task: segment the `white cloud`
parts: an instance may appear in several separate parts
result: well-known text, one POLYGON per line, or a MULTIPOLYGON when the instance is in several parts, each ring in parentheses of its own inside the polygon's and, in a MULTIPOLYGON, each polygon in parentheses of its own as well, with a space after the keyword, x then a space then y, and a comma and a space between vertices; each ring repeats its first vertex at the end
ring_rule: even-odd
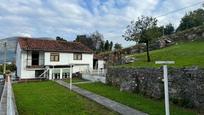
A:
MULTIPOLYGON (((128 46, 133 44, 133 42, 127 42, 121 37, 124 31, 125 27, 129 24, 131 20, 136 20, 139 16, 143 15, 154 16, 158 16, 166 13, 173 10, 190 5, 201 0, 164 0, 166 1, 160 0, 110 0, 103 2, 99 0, 89 0, 87 4, 84 0, 51 0, 47 1, 39 0, 0 0, 0 27, 2 31, 0 34, 0 38, 11 36, 22 35, 23 32, 34 37, 41 37, 39 36, 55 37, 59 35, 65 38, 69 38, 69 40, 73 40, 77 34, 87 34, 96 30, 104 34, 104 38, 111 40, 115 43, 117 42, 123 44, 123 46, 128 46)), ((159 18, 160 25, 165 24, 172 22, 176 26, 178 25, 181 17, 188 11, 193 10, 200 6, 189 8, 174 14, 159 18)))
POLYGON ((32 37, 32 35, 27 33, 20 33, 20 36, 27 37, 32 37))

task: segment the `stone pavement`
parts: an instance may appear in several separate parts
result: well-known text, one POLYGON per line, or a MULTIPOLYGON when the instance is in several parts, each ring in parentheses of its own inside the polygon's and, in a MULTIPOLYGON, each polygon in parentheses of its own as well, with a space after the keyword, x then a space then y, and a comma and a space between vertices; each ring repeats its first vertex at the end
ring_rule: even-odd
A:
MULTIPOLYGON (((80 88, 74 85, 72 85, 72 91, 73 91, 87 98, 89 98, 89 99, 94 101, 106 107, 119 113, 119 114, 126 115, 149 115, 147 114, 142 112, 129 107, 120 103, 114 101, 102 96, 96 94, 86 90, 80 88)), ((70 89, 70 84, 65 82, 61 80, 56 80, 55 82, 69 89, 70 89)))

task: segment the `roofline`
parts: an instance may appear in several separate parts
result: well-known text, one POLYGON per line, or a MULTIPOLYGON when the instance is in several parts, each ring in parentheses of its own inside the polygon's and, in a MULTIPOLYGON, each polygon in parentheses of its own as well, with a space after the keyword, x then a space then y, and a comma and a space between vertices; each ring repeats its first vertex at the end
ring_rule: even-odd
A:
POLYGON ((51 50, 38 50, 26 49, 22 49, 21 47, 22 50, 27 51, 38 51, 49 52, 53 52, 66 53, 83 53, 90 54, 94 54, 94 52, 90 52, 80 51, 65 51, 51 50))
POLYGON ((83 44, 79 42, 67 41, 63 41, 51 39, 45 39, 30 37, 17 37, 17 45, 19 42, 19 45, 22 50, 29 51, 37 51, 52 52, 62 52, 77 53, 85 53, 92 54, 95 52, 93 50, 83 44), (61 42, 74 43, 82 45, 86 47, 92 51, 68 51, 54 50, 49 50, 35 49, 26 49, 21 47, 20 43, 20 39, 30 39, 41 40, 48 41, 61 42))

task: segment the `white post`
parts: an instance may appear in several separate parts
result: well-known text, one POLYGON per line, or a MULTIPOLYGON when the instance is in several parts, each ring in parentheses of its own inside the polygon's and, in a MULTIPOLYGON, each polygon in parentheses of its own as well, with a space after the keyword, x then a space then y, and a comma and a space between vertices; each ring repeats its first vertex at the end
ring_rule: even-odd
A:
POLYGON ((166 114, 164 115, 170 115, 169 106, 169 99, 168 84, 168 75, 167 64, 173 64, 176 62, 172 61, 157 61, 154 63, 158 64, 162 64, 163 66, 163 72, 164 82, 164 86, 165 100, 165 112, 166 114))
POLYGON ((62 79, 62 74, 63 72, 61 67, 60 72, 60 79, 62 79))
POLYGON ((53 64, 52 75, 52 80, 54 80, 54 75, 53 74, 54 70, 54 66, 53 64))
POLYGON ((53 79, 52 78, 52 69, 49 69, 49 80, 53 79))
POLYGON ((163 72, 164 80, 164 84, 165 98, 165 109, 166 115, 170 115, 169 106, 169 98, 168 85, 168 76, 167 65, 163 65, 163 72))
POLYGON ((70 90, 72 90, 72 65, 70 65, 70 90))

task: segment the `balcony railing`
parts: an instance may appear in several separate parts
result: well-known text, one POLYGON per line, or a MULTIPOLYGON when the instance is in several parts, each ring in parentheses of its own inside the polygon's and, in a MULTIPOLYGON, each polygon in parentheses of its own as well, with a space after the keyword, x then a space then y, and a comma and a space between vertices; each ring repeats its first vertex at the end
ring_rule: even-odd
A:
POLYGON ((96 69, 98 70, 95 69, 93 70, 88 70, 81 73, 85 74, 96 75, 101 76, 105 76, 107 72, 107 70, 105 69, 96 69))
POLYGON ((26 62, 26 67, 29 68, 43 68, 44 66, 44 59, 33 60, 31 59, 27 59, 26 62), (34 62, 35 61, 37 62, 34 62))
POLYGON ((27 64, 26 68, 45 68, 45 66, 43 65, 34 65, 28 66, 27 64))

